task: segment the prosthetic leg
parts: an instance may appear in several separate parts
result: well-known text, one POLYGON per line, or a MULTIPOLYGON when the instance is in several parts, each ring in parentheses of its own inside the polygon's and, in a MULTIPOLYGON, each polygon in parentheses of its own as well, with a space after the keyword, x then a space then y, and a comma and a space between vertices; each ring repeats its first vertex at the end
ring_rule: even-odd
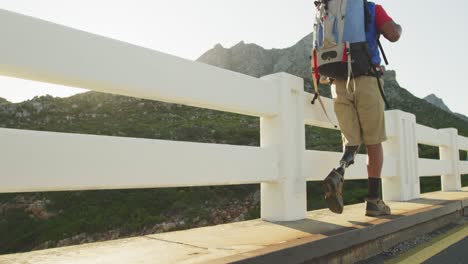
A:
POLYGON ((324 180, 323 185, 325 195, 325 199, 330 210, 335 213, 341 214, 343 212, 344 202, 343 204, 342 192, 344 180, 345 169, 354 163, 355 156, 357 155, 359 149, 359 145, 357 146, 344 146, 344 153, 340 161, 340 164, 338 168, 332 170, 329 174, 324 180))

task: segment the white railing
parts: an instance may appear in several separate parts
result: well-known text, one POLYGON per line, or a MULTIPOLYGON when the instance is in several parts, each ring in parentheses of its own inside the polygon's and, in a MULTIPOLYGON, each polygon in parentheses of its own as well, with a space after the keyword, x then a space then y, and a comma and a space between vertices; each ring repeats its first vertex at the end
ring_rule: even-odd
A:
MULTIPOLYGON (((260 117, 261 147, 252 147, 71 134, 5 129, 0 129, 0 193, 13 192, 132 188, 146 188, 261 183, 261 215, 264 220, 282 221, 302 219, 306 217, 306 181, 322 180, 337 163, 342 153, 305 150, 305 125, 332 128, 319 106, 310 104, 312 95, 303 91, 303 79, 284 73, 273 74, 259 79, 180 58, 0 9, 0 24, 9 26, 0 27, 0 74, 20 78, 84 88, 97 91, 250 115, 260 117)), ((387 132, 389 139, 385 144, 385 162, 382 174, 385 200, 407 200, 419 197, 419 176, 443 175, 442 190, 461 190, 460 174, 468 173, 468 161, 459 161, 458 149, 468 150, 468 138, 458 137, 456 129, 437 130, 416 124, 414 115, 397 110, 386 112, 387 132), (441 161, 418 159, 417 143, 440 146, 441 161)), ((347 171, 347 179, 367 179, 365 156, 359 155, 356 164, 347 171)), ((326 106, 336 124, 331 100, 325 99, 326 106)))

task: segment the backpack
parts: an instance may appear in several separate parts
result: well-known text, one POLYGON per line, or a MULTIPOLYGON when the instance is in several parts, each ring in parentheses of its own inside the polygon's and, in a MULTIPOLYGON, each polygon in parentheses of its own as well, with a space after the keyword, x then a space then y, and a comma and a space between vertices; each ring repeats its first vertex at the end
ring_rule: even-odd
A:
POLYGON ((370 14, 369 6, 375 9, 375 3, 370 3, 366 0, 319 0, 314 2, 318 10, 314 27, 314 42, 311 59, 313 83, 315 88, 315 95, 312 101, 312 105, 318 99, 329 121, 331 122, 320 96, 318 88, 318 81, 329 78, 340 80, 347 80, 346 88, 348 87, 351 78, 357 77, 363 75, 375 75, 380 92, 387 108, 390 108, 379 79, 380 74, 373 63, 373 59, 380 59, 378 52, 371 55, 368 46, 368 41, 371 40, 371 46, 379 46, 387 66, 388 62, 372 23, 375 17, 370 14), (373 55, 378 58, 372 58, 373 55))
POLYGON ((369 56, 369 51, 366 36, 367 26, 369 22, 367 4, 367 0, 321 0, 315 2, 317 6, 318 10, 314 27, 314 68, 321 76, 328 77, 339 80, 345 80, 353 76, 360 76, 368 73, 372 66, 369 56))

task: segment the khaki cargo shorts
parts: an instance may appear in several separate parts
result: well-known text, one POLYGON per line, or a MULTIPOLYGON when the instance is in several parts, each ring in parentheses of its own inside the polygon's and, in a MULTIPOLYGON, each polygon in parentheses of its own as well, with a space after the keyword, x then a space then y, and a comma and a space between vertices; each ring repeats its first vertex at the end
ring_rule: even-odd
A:
MULTIPOLYGON (((334 108, 342 134, 343 142, 345 146, 353 146, 362 144, 371 145, 378 144, 386 140, 385 124, 384 113, 385 105, 380 93, 376 78, 371 76, 360 76, 350 81, 348 89, 346 89, 346 80, 335 80, 331 88, 334 101, 334 108)), ((381 82, 383 88, 383 79, 381 82)))

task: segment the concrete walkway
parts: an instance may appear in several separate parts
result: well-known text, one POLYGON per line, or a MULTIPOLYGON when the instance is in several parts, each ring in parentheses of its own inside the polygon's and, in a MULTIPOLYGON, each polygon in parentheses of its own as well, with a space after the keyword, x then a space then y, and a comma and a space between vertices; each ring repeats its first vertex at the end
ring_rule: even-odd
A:
POLYGON ((388 202, 392 209, 393 216, 377 218, 364 216, 364 204, 346 206, 343 215, 333 214, 327 209, 308 212, 308 218, 300 221, 284 223, 273 223, 259 220, 255 220, 153 235, 46 250, 0 256, 0 264, 82 263, 126 263, 221 263, 242 261, 252 263, 298 263, 335 252, 398 232, 425 222, 458 212, 463 213, 463 209, 468 206, 468 190, 466 186, 462 192, 439 192, 423 194, 421 199, 404 202, 388 202))

